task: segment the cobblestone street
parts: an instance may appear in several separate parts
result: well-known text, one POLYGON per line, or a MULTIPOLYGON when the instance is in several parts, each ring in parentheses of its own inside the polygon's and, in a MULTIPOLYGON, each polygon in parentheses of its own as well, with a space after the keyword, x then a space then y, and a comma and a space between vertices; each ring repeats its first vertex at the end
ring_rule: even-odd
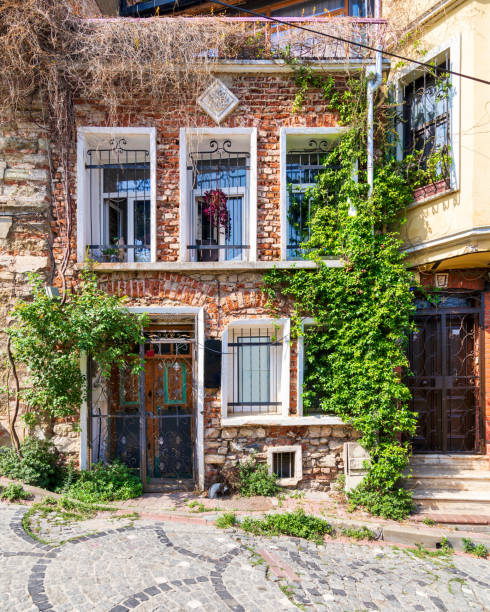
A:
POLYGON ((63 535, 72 538, 58 546, 43 545, 27 535, 21 525, 26 507, 2 504, 0 510, 0 611, 50 610, 63 611, 164 611, 197 610, 274 611, 295 609, 343 611, 382 610, 490 610, 490 562, 457 554, 444 558, 418 558, 408 551, 375 544, 362 544, 332 540, 321 546, 292 538, 257 538, 238 532, 220 531, 212 525, 174 521, 162 522, 99 519, 59 528, 52 533, 53 542, 62 541, 63 535))

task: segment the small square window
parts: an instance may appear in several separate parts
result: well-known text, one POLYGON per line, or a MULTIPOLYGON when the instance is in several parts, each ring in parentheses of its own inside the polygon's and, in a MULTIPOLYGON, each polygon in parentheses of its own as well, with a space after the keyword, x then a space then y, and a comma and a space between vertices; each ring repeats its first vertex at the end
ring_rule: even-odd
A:
POLYGON ((278 484, 283 486, 296 485, 302 478, 302 449, 299 444, 294 446, 284 446, 270 447, 268 450, 268 464, 269 474, 276 474, 278 484))
POLYGON ((295 474, 294 464, 295 462, 295 452, 273 452, 273 465, 272 472, 280 478, 294 478, 295 474))

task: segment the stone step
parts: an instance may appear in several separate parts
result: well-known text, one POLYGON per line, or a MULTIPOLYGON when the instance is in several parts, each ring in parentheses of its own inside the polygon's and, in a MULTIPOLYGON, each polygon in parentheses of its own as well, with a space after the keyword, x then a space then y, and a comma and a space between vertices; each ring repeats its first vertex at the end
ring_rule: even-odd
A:
POLYGON ((476 472, 451 474, 421 474, 417 472, 413 477, 405 480, 405 486, 410 489, 439 490, 484 491, 490 491, 490 472, 476 472))
POLYGON ((449 467, 454 469, 477 470, 490 470, 490 457, 487 455, 473 455, 451 454, 416 454, 411 457, 410 464, 414 470, 420 466, 449 467))
POLYGON ((480 479, 490 479, 490 470, 470 469, 445 466, 413 466, 411 471, 412 477, 419 477, 423 478, 426 477, 457 478, 480 479))
POLYGON ((437 512, 454 515, 488 516, 490 520, 490 504, 486 503, 462 500, 453 500, 449 501, 445 500, 436 500, 428 498, 426 499, 415 499, 419 513, 429 514, 432 512, 437 512))
POLYGON ((490 512, 490 489, 473 491, 457 491, 449 489, 430 489, 416 488, 414 491, 414 500, 423 502, 428 501, 461 502, 477 502, 483 505, 488 505, 488 509, 490 512))

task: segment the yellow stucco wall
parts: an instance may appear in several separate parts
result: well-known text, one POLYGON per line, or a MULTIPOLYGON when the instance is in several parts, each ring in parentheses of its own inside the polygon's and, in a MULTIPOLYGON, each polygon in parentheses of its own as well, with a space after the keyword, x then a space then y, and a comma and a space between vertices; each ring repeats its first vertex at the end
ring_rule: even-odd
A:
MULTIPOLYGON (((490 85, 481 84, 462 78, 453 77, 455 96, 453 110, 457 118, 459 104, 459 119, 454 127, 453 156, 457 160, 455 189, 450 193, 409 207, 403 235, 408 251, 408 262, 412 265, 420 265, 464 254, 490 249, 490 85)), ((427 50, 428 54, 434 49, 455 38, 459 38, 456 52, 460 52, 460 72, 490 80, 490 0, 473 0, 464 2, 453 2, 436 18, 421 26, 415 33, 415 39, 420 41, 419 48, 427 50)), ((415 54, 413 44, 398 48, 411 57, 423 60, 423 56, 415 54)), ((386 15, 397 2, 387 2, 386 15)), ((424 10, 435 3, 426 2, 424 10)), ((452 53, 452 61, 456 59, 452 53)))

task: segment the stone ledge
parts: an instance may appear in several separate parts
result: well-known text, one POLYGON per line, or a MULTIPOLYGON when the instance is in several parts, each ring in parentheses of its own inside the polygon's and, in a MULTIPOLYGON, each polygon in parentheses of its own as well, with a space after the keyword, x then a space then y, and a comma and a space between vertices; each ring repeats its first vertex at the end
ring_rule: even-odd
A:
POLYGON ((229 417, 221 419, 221 427, 236 427, 250 425, 273 426, 282 426, 286 427, 299 426, 314 426, 337 425, 346 425, 339 417, 329 415, 297 417, 288 416, 288 417, 272 415, 261 415, 255 416, 251 415, 240 417, 229 417))
MULTIPOLYGON (((126 262, 110 263, 93 263, 94 272, 105 273, 128 272, 148 272, 152 271, 171 272, 206 272, 210 273, 215 272, 219 273, 225 271, 246 271, 250 272, 259 271, 265 271, 273 269, 316 269, 318 264, 314 261, 308 260, 301 261, 296 260, 292 261, 223 262, 154 262, 138 263, 134 262, 130 263, 126 262)), ((326 267, 335 268, 343 267, 343 262, 339 259, 324 259, 322 262, 326 267)), ((85 267, 85 263, 78 263, 75 268, 82 269, 85 267)))

